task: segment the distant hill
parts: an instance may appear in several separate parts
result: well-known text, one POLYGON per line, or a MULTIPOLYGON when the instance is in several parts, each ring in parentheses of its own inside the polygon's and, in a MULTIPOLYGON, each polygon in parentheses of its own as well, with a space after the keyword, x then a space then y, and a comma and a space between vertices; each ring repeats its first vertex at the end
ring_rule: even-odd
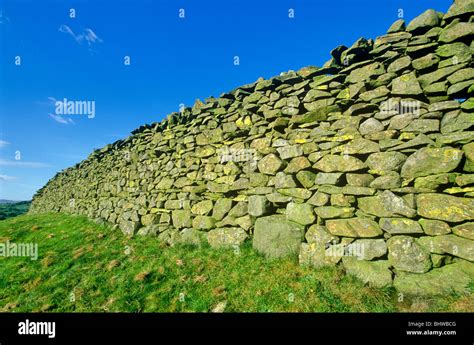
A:
POLYGON ((0 199, 0 204, 9 204, 19 202, 17 201, 9 200, 5 199, 0 199))
POLYGON ((14 201, 2 199, 0 201, 0 220, 18 216, 19 215, 26 213, 29 209, 31 202, 32 201, 14 201))

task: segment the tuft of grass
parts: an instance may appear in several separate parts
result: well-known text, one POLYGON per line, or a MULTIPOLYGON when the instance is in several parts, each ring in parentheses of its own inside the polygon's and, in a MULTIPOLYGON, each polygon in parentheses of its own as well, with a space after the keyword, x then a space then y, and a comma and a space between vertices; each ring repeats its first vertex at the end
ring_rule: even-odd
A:
POLYGON ((0 312, 171 312, 386 312, 409 311, 474 311, 472 297, 451 295, 428 298, 417 297, 398 302, 396 292, 391 288, 377 289, 366 286, 354 277, 346 275, 339 266, 316 269, 299 265, 296 258, 268 261, 253 250, 248 242, 239 251, 185 246, 167 247, 150 237, 125 238, 120 232, 105 225, 97 225, 84 217, 61 214, 46 214, 41 215, 24 215, 0 221, 0 240, 18 243, 37 243, 39 252, 37 261, 24 257, 0 257, 0 312))

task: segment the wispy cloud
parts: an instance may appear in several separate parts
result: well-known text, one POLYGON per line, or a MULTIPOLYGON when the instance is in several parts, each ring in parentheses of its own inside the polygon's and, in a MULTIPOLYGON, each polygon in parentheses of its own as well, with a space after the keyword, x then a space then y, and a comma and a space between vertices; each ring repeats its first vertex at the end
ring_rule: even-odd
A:
POLYGON ((77 43, 81 44, 85 41, 89 48, 90 51, 92 46, 92 45, 98 43, 102 43, 103 41, 93 30, 89 28, 85 28, 80 34, 75 34, 71 28, 67 25, 61 25, 58 30, 71 36, 77 43))
POLYGON ((53 167, 50 165, 45 163, 37 162, 26 161, 16 160, 12 160, 0 159, 0 166, 12 166, 16 167, 35 168, 46 168, 53 167))
POLYGON ((50 113, 49 116, 57 122, 63 124, 75 124, 75 122, 70 118, 65 118, 60 115, 58 115, 50 113))
POLYGON ((2 140, 0 140, 0 148, 2 148, 10 144, 9 142, 2 140))
POLYGON ((3 24, 8 24, 6 23, 10 22, 10 20, 5 14, 3 11, 0 11, 0 25, 3 24))
POLYGON ((17 177, 6 175, 0 175, 0 181, 9 182, 7 181, 12 181, 17 179, 17 177))
MULTIPOLYGON (((62 116, 58 114, 55 114, 49 113, 49 116, 57 122, 61 124, 75 124, 75 123, 71 118, 67 118, 62 116)), ((53 97, 49 96, 48 99, 48 103, 51 104, 55 105, 55 104, 57 101, 57 99, 53 97)))

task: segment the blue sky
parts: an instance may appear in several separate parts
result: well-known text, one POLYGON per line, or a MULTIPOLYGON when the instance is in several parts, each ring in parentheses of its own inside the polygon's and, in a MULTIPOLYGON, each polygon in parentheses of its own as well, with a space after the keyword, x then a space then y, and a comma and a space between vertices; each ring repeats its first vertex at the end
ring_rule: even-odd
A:
POLYGON ((267 78, 291 69, 295 70, 308 65, 320 66, 329 59, 329 51, 342 43, 349 46, 360 37, 371 38, 384 34, 401 9, 407 22, 430 7, 445 13, 451 4, 450 0, 357 0, 230 0, 226 1, 194 0, 74 1, 0 0, 0 199, 27 200, 57 172, 82 160, 93 150, 127 136, 129 132, 143 124, 162 120, 169 112, 178 111, 180 103, 190 107, 197 98, 215 96, 262 77, 267 78), (54 100, 64 100, 95 101, 95 118, 89 118, 85 115, 56 116, 54 100), (234 65, 234 55, 239 57, 241 65, 234 65), (288 18, 289 9, 294 9, 294 18, 288 18), (125 56, 130 56, 130 65, 124 65, 125 56), (75 18, 70 17, 70 9, 75 9, 75 18), (180 9, 184 9, 185 18, 180 18, 180 9))

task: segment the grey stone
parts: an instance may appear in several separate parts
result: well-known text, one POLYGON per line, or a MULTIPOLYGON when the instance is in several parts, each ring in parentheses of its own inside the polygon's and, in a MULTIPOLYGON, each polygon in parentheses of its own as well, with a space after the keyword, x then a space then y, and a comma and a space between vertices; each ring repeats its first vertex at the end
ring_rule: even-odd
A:
POLYGON ((288 220, 283 216, 274 215, 274 216, 261 217, 256 220, 253 241, 253 248, 267 257, 271 259, 283 257, 290 255, 297 255, 299 251, 304 234, 304 226, 288 220))

